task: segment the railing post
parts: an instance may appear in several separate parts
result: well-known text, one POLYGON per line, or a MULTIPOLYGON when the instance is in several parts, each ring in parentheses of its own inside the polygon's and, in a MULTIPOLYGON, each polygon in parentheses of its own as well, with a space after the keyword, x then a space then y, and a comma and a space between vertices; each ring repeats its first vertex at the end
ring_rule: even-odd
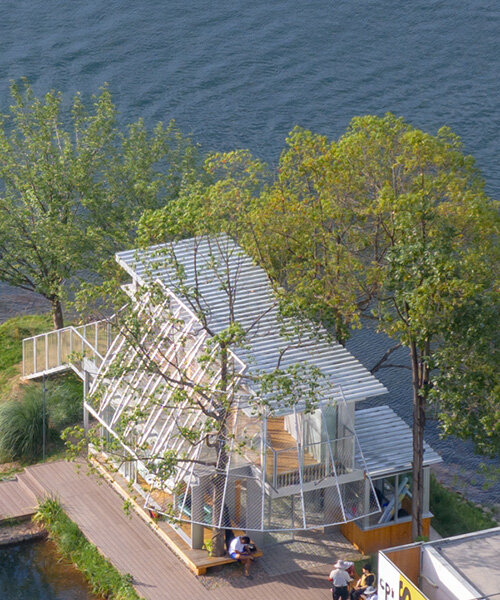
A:
POLYGON ((33 373, 36 373, 37 371, 37 358, 36 337, 34 337, 33 340, 33 373))
POLYGON ((48 368, 49 361, 48 363, 48 334, 45 334, 45 370, 48 370, 49 366, 48 368))
POLYGON ((271 449, 273 453, 273 487, 277 489, 277 452, 272 447, 271 449))
POLYGON ((84 376, 83 383, 83 400, 84 406, 83 405, 84 426, 84 430, 86 436, 89 430, 89 413, 87 407, 88 394, 90 387, 90 379, 89 374, 85 369, 83 372, 84 376))
POLYGON ((57 330, 57 361, 59 367, 61 364, 61 341, 60 330, 57 330))
POLYGON ((22 352, 23 370, 23 377, 25 377, 25 340, 23 340, 22 347, 22 352))

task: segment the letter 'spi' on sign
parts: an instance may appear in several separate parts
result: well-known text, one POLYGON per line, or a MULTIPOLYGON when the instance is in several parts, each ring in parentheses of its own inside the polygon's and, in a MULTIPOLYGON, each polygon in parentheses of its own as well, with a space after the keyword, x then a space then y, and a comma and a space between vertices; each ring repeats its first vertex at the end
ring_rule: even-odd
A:
POLYGON ((426 596, 421 593, 418 589, 392 562, 389 558, 382 553, 378 554, 378 596, 379 600, 428 600, 426 596))
POLYGON ((399 600, 427 600, 427 598, 408 580, 400 573, 399 592, 399 600))

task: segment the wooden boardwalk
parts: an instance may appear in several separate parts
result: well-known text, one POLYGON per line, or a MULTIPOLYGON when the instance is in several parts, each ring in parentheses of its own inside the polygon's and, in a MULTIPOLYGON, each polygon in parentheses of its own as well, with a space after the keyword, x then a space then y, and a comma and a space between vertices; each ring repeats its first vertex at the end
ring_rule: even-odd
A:
POLYGON ((20 484, 18 480, 9 480, 1 482, 0 493, 0 522, 9 519, 21 519, 29 517, 36 511, 37 504, 37 500, 34 494, 29 490, 20 484))
MULTIPOLYGON (((240 595, 252 596, 266 600, 282 600, 286 598, 301 600, 319 600, 329 597, 329 585, 326 579, 331 564, 338 556, 333 556, 322 565, 273 577, 266 574, 261 568, 256 570, 256 577, 251 580, 242 577, 238 566, 228 567, 228 577, 220 573, 198 578, 175 556, 163 542, 134 511, 129 517, 123 512, 123 501, 110 485, 93 475, 84 474, 86 467, 60 461, 31 467, 22 474, 20 484, 33 490, 37 496, 48 495, 57 498, 70 518, 76 522, 86 537, 123 573, 130 573, 139 594, 148 600, 231 600, 240 595)), ((17 496, 9 482, 1 482, 0 487, 0 505, 17 496)), ((262 560, 273 560, 273 553, 268 553, 262 560)))

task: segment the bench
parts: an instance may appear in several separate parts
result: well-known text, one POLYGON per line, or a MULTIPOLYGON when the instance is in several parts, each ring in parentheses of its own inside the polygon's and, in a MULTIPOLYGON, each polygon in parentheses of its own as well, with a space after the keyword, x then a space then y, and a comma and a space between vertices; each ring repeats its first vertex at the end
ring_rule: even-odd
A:
MULTIPOLYGON (((237 562, 237 560, 232 558, 228 555, 221 557, 212 557, 208 556, 204 559, 200 559, 196 560, 196 567, 195 569, 196 575, 205 575, 208 568, 229 564, 237 562)), ((257 558, 263 556, 263 551, 257 549, 257 552, 252 553, 252 557, 257 558)))

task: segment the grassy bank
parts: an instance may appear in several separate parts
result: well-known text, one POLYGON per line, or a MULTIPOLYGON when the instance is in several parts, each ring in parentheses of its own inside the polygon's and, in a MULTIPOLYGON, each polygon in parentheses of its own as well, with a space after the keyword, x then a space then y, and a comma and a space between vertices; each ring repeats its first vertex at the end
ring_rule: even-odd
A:
POLYGON ((26 315, 9 319, 0 325, 0 400, 5 400, 14 394, 19 390, 19 386, 22 364, 22 342, 23 338, 33 336, 51 330, 53 327, 50 315, 26 315))
POLYGON ((87 540, 75 523, 68 518, 57 501, 49 499, 39 506, 39 510, 34 519, 43 524, 56 544, 60 553, 74 564, 82 573, 87 580, 93 592, 109 600, 141 600, 132 585, 130 576, 120 574, 105 558, 101 556, 96 547, 87 540))
POLYGON ((448 489, 437 481, 436 477, 432 473, 431 477, 430 496, 430 509, 434 516, 432 520, 432 525, 441 536, 445 537, 462 534, 495 527, 498 525, 494 519, 483 510, 471 502, 465 499, 455 492, 448 489))
POLYGON ((41 382, 22 382, 22 339, 52 329, 52 323, 49 315, 26 315, 10 319, 0 325, 0 460, 4 463, 13 463, 28 464, 41 459, 44 454, 47 458, 53 455, 58 456, 65 447, 59 434, 66 428, 82 421, 82 382, 71 372, 52 377, 47 380, 45 395, 41 382), (43 450, 44 432, 45 430, 45 453, 43 450))

